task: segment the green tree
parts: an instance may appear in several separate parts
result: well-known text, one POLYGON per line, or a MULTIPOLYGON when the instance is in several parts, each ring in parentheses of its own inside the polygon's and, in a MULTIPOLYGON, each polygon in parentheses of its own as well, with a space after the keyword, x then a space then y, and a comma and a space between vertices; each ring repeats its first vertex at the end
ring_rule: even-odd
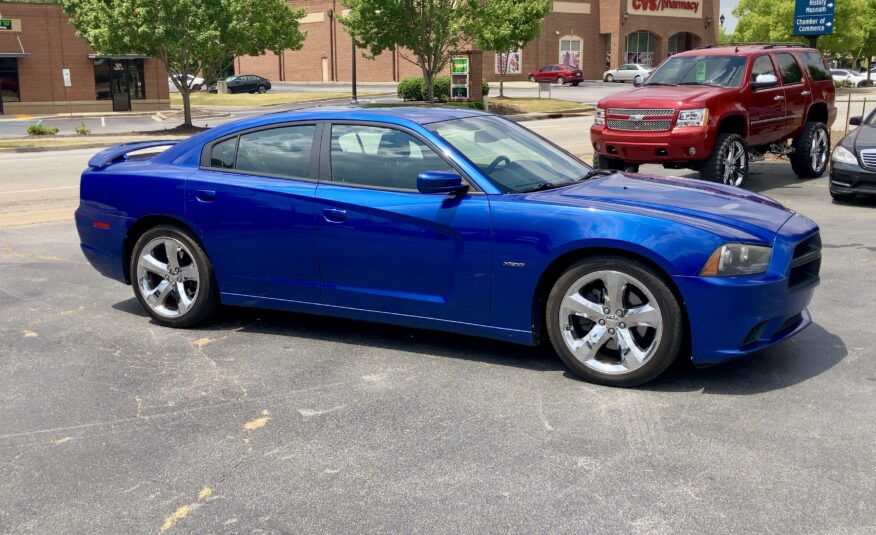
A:
POLYGON ((723 27, 718 27, 718 44, 725 45, 737 41, 733 33, 728 34, 723 27))
POLYGON ((457 0, 344 0, 344 4, 351 10, 349 15, 339 19, 353 39, 357 47, 368 50, 368 55, 372 57, 390 49, 401 48, 413 54, 413 59, 406 57, 404 52, 400 52, 404 58, 418 65, 422 71, 427 90, 427 100, 434 103, 434 77, 448 65, 450 54, 465 41, 463 30, 468 12, 468 3, 457 0))
MULTIPOLYGON (((478 0, 469 0, 469 16, 466 31, 473 39, 475 45, 480 49, 506 55, 514 50, 522 49, 525 44, 539 36, 544 19, 550 12, 551 4, 549 0, 488 0, 483 4, 478 0)), ((503 96, 503 84, 509 61, 500 62, 500 78, 499 97, 503 96)))
POLYGON ((306 35, 299 30, 299 22, 306 10, 292 10, 284 0, 60 0, 78 34, 83 37, 96 52, 103 54, 119 54, 136 53, 160 59, 165 63, 170 78, 179 90, 183 101, 185 126, 192 126, 190 97, 191 89, 188 84, 188 77, 213 68, 231 56, 244 55, 260 55, 268 51, 279 53, 286 49, 300 48, 306 35))

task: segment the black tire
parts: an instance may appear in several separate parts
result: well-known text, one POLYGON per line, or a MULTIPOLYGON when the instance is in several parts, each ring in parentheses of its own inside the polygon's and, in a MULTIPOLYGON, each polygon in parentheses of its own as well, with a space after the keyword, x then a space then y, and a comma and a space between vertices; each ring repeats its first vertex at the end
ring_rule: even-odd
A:
MULTIPOLYGON (((169 327, 184 328, 203 322, 219 309, 219 292, 210 260, 198 242, 190 236, 188 232, 176 225, 158 225, 145 232, 138 240, 133 249, 129 268, 130 278, 137 300, 156 323, 169 327), (197 273, 197 291, 192 299, 191 308, 175 317, 170 317, 157 312, 147 301, 143 293, 146 289, 141 284, 138 274, 139 259, 147 245, 161 239, 174 240, 184 247, 182 259, 190 255, 190 259, 197 273)), ((150 273, 149 277, 160 284, 161 276, 150 273)), ((178 290, 172 290, 169 295, 172 299, 180 294, 178 290)), ((177 311, 179 312, 179 298, 176 297, 177 311)), ((177 273, 181 278, 184 273, 177 269, 177 273)), ((171 266, 170 262, 165 258, 166 265, 171 266)))
POLYGON ((536 78, 533 76, 529 76, 529 81, 532 82, 536 82, 536 78))
POLYGON ((604 80, 604 81, 610 83, 615 81, 614 76, 611 74, 607 74, 604 80))
POLYGON ((576 87, 579 86, 580 82, 572 82, 571 85, 572 86, 576 87))
POLYGON ((191 89, 192 91, 199 92, 201 91, 202 87, 200 84, 196 84, 191 87, 191 89))
POLYGON ((818 122, 807 122, 801 134, 792 140, 793 152, 789 155, 793 171, 800 178, 814 178, 822 176, 827 169, 830 156, 830 133, 825 124, 818 122))
MULTIPOLYGON (((628 387, 640 385, 653 379, 665 371, 678 356, 683 346, 685 333, 683 322, 683 313, 679 301, 661 275, 645 264, 636 260, 615 256, 601 255, 580 261, 570 267, 556 282, 550 293, 546 308, 547 331, 554 349, 570 370, 580 377, 588 381, 609 386, 628 387), (589 332, 575 332, 586 322, 593 326, 589 329, 600 328, 594 323, 574 315, 569 318, 561 318, 561 310, 565 297, 582 278, 607 271, 618 272, 641 283, 652 295, 659 309, 661 328, 659 342, 656 336, 656 328, 651 342, 654 346, 650 355, 638 369, 613 373, 597 370, 578 358, 569 347, 563 336, 586 336, 589 332)), ((611 352, 617 352, 616 358, 620 361, 619 350, 600 345, 607 361, 612 358, 611 352)), ((623 298, 629 301, 633 301, 633 292, 628 290, 623 298)), ((634 306, 623 303, 625 311, 634 306)), ((616 343, 613 336, 606 344, 616 343)), ((623 321, 624 316, 620 315, 619 321, 623 321)))
POLYGON ((565 84, 565 80, 564 77, 561 76, 557 78, 556 83, 559 85, 563 85, 565 84))
POLYGON ((267 92, 267 88, 263 85, 259 85, 257 91, 259 94, 263 94, 267 92))
POLYGON ((704 180, 742 187, 748 178, 749 168, 748 148, 743 137, 733 133, 720 133, 717 138, 715 148, 708 159, 704 161, 700 167, 700 175, 704 180), (740 146, 743 152, 740 157, 741 161, 734 169, 729 176, 725 177, 726 166, 725 162, 731 150, 739 150, 740 146))

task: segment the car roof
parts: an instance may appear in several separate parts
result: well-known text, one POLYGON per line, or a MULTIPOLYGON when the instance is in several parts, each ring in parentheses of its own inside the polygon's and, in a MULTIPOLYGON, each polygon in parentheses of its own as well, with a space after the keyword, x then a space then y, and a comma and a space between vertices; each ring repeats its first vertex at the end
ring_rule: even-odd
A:
POLYGON ((677 53, 672 57, 701 56, 724 56, 729 55, 748 56, 766 51, 793 52, 819 52, 812 48, 797 46, 769 45, 736 45, 713 47, 705 47, 677 53))

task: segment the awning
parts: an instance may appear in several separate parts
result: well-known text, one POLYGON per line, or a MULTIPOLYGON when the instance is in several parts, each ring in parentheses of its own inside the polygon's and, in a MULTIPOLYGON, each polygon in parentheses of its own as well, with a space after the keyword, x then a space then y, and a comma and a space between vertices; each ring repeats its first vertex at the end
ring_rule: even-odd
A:
POLYGON ((27 57, 31 55, 25 51, 19 36, 15 33, 15 40, 9 39, 3 39, 0 42, 0 58, 16 58, 27 57))
POLYGON ((146 55, 136 54, 98 54, 94 53, 87 56, 91 59, 109 59, 113 60, 132 59, 148 59, 151 57, 146 55))

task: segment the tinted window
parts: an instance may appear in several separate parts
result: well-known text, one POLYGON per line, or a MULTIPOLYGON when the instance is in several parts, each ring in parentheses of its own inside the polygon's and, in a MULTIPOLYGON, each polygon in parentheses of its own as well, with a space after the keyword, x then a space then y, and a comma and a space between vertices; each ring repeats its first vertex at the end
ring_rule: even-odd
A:
POLYGON ((791 54, 784 53, 782 54, 777 54, 776 58, 781 74, 783 84, 792 84, 800 82, 802 79, 802 72, 799 66, 796 62, 791 54))
POLYGON ((386 128, 356 125, 332 125, 331 158, 332 180, 337 182, 387 188, 417 191, 417 175, 430 170, 450 170, 449 166, 427 146, 412 136, 404 132, 386 128))
POLYGON ((306 178, 310 176, 310 158, 315 128, 313 125, 300 125, 253 132, 241 136, 237 152, 236 169, 247 172, 293 178, 306 178))
POLYGON ((798 55, 808 70, 811 79, 815 81, 821 81, 828 80, 832 78, 825 65, 821 55, 814 52, 805 52, 798 55))
POLYGON ((210 166, 215 168, 230 169, 234 167, 234 159, 237 143, 237 138, 235 137, 216 144, 212 147, 210 162, 210 166))
POLYGON ((767 54, 763 56, 759 56, 755 61, 752 68, 750 79, 750 83, 756 82, 758 76, 768 74, 775 75, 775 70, 771 60, 767 54))

